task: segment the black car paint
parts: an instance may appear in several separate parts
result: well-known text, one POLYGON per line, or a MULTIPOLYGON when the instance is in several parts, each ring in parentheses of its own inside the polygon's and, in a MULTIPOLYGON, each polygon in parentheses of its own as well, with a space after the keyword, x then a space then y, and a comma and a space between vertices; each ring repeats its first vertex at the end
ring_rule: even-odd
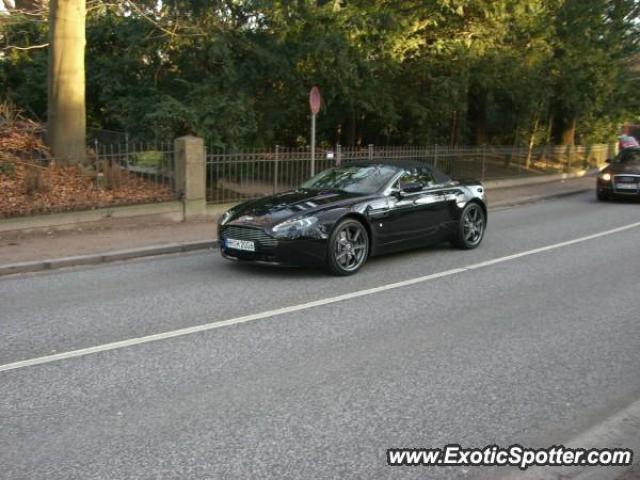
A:
POLYGON ((233 208, 230 219, 218 228, 221 251, 226 258, 291 265, 323 265, 326 261, 327 241, 334 226, 341 220, 348 217, 359 219, 365 226, 370 236, 370 257, 439 242, 448 238, 457 227, 463 207, 473 201, 478 202, 487 214, 484 188, 479 182, 472 180, 452 180, 439 174, 444 183, 413 193, 405 193, 382 191, 375 194, 359 194, 330 190, 324 191, 296 190, 246 202, 233 208), (302 236, 289 239, 279 239, 276 246, 264 247, 258 244, 255 253, 229 249, 225 248, 225 236, 231 227, 258 229, 270 236, 274 236, 271 228, 287 220, 312 215, 318 218, 317 226, 302 236))
MULTIPOLYGON (((599 194, 603 194, 609 197, 632 198, 640 198, 640 165, 636 164, 627 164, 619 162, 618 158, 608 161, 609 164, 601 171, 597 178, 596 187, 599 194), (632 183, 635 183, 637 188, 634 190, 622 190, 616 188, 616 179, 621 177, 627 179, 632 183), (606 181, 601 177, 607 173, 611 175, 611 180, 606 181)), ((636 147, 631 147, 620 152, 617 156, 630 152, 640 152, 640 148, 636 147)))

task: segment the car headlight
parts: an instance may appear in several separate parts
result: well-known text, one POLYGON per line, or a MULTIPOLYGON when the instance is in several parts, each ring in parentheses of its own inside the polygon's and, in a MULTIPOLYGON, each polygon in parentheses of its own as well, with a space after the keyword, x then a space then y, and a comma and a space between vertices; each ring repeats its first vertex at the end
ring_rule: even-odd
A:
POLYGON ((299 236, 304 231, 316 224, 318 220, 318 217, 310 216, 306 217, 288 220, 278 224, 271 229, 273 233, 276 237, 287 238, 299 236))
POLYGON ((225 225, 231 218, 233 214, 231 210, 225 212, 224 213, 220 219, 219 225, 225 225))
POLYGON ((607 172, 606 173, 602 173, 599 178, 603 181, 608 182, 612 181, 611 180, 611 174, 607 172))

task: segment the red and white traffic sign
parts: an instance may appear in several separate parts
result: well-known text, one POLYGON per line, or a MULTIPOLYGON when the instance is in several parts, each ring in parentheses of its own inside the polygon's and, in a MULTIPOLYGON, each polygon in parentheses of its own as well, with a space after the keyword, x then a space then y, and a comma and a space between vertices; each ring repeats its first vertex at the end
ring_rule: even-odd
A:
POLYGON ((315 115, 317 115, 320 109, 321 105, 321 97, 319 89, 317 86, 313 86, 310 91, 309 96, 309 101, 311 112, 315 115))

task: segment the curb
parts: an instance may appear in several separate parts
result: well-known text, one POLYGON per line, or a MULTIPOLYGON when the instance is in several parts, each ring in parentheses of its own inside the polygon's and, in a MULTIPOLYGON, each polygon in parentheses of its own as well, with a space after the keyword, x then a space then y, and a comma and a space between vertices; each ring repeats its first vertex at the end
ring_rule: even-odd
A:
MULTIPOLYGON (((31 273, 85 265, 95 265, 138 258, 196 251, 217 248, 218 244, 217 240, 200 241, 166 244, 102 253, 17 263, 0 265, 0 277, 15 274, 31 273)), ((580 187, 579 189, 551 194, 530 196, 511 201, 503 201, 490 204, 489 210, 501 210, 514 206, 532 203, 543 200, 566 197, 591 190, 591 187, 580 187)))
POLYGON ((0 265, 0 276, 15 274, 37 272, 57 269, 75 266, 90 265, 94 265, 145 257, 188 252, 216 248, 218 242, 213 240, 199 241, 167 244, 116 251, 105 253, 77 256, 26 262, 12 264, 0 265))
POLYGON ((599 170, 597 169, 591 169, 589 170, 582 170, 571 173, 565 173, 518 178, 519 177, 496 180, 490 180, 482 182, 487 189, 502 189, 536 185, 544 184, 581 178, 595 176, 599 170))
POLYGON ((556 194, 540 195, 534 195, 521 198, 517 200, 505 200, 497 202, 490 202, 489 206, 489 210, 502 210, 514 206, 523 205, 549 199, 556 199, 575 195, 593 190, 593 187, 581 187, 573 190, 555 193, 556 194))
POLYGON ((634 452, 633 459, 633 465, 619 466, 545 466, 533 467, 523 472, 514 472, 497 478, 504 480, 558 480, 562 479, 583 480, 614 480, 624 477, 626 473, 638 466, 638 461, 635 456, 640 448, 640 400, 636 400, 625 408, 600 422, 584 432, 573 438, 561 443, 567 447, 576 448, 626 448, 634 452))

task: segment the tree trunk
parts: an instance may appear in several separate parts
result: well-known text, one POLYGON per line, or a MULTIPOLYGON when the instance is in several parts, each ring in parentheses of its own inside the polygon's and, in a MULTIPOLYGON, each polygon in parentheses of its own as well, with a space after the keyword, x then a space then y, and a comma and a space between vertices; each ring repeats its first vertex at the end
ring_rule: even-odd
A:
POLYGON ((560 145, 575 145, 576 119, 572 117, 568 119, 561 116, 556 116, 553 123, 553 129, 552 136, 555 144, 560 145))
POLYGON ((50 4, 49 22, 50 28, 49 39, 48 102, 47 139, 57 161, 66 164, 80 163, 86 160, 86 144, 85 65, 84 61, 85 49, 85 21, 86 7, 85 0, 52 0, 50 4))
POLYGON ((476 145, 482 145, 487 143, 487 127, 488 123, 487 114, 487 93, 477 86, 473 86, 469 89, 468 98, 468 117, 473 133, 473 140, 476 145))
POLYGON ((357 123, 355 110, 353 107, 349 113, 347 133, 347 145, 353 147, 356 143, 357 128, 356 121, 357 123))
POLYGON ((536 115, 534 124, 530 136, 529 140, 528 151, 525 166, 528 170, 531 165, 532 153, 535 141, 535 137, 538 127, 539 123, 539 119, 538 115, 536 115))
POLYGON ((456 146, 458 143, 459 132, 458 111, 454 110, 452 114, 451 125, 450 137, 449 146, 456 146))
POLYGON ((561 136, 561 145, 575 145, 576 122, 576 118, 573 118, 567 122, 561 136))

